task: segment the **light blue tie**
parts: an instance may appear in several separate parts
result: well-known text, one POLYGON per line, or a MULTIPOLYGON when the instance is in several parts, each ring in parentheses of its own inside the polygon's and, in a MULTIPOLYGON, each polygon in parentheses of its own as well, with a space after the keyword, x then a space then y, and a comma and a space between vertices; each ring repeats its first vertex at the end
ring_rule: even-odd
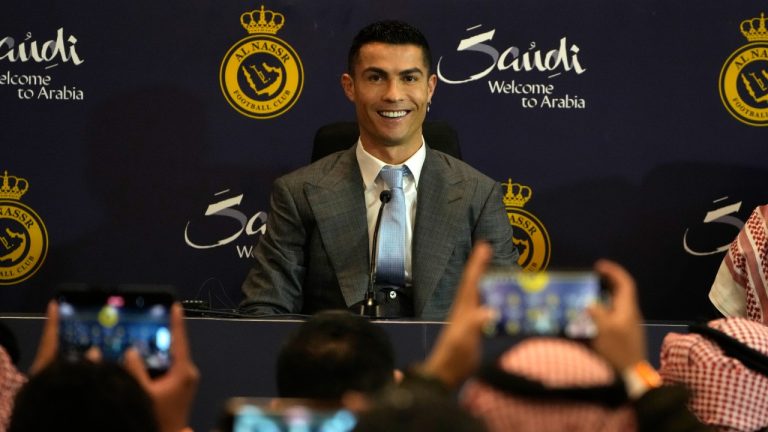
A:
POLYGON ((403 189, 403 175, 407 168, 396 168, 389 166, 384 166, 379 175, 385 182, 392 193, 392 198, 385 206, 382 216, 378 246, 377 277, 377 282, 403 287, 405 280, 405 248, 406 214, 405 199, 403 189))

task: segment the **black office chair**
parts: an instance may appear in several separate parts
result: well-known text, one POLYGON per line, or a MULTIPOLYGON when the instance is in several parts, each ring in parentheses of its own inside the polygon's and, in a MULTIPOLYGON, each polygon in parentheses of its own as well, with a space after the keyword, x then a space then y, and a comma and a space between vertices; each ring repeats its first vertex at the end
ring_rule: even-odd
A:
MULTIPOLYGON (((357 142, 359 135, 359 129, 356 122, 337 122, 322 126, 317 131, 314 138, 311 160, 313 162, 334 152, 347 149, 357 142)), ((426 143, 433 149, 443 152, 461 160, 461 154, 458 139, 458 135, 454 128, 446 122, 438 121, 425 121, 422 130, 426 143)))

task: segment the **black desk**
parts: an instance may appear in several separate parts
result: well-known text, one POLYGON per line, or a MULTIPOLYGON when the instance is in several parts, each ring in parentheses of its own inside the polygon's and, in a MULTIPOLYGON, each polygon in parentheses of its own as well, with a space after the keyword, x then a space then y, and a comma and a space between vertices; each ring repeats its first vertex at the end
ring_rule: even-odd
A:
MULTIPOLYGON (((193 357, 201 372, 202 377, 190 421, 193 429, 200 432, 209 430, 214 426, 224 399, 233 396, 275 396, 276 390, 273 375, 277 353, 282 340, 302 321, 296 320, 259 320, 196 318, 186 318, 193 357)), ((443 324, 438 322, 384 321, 380 323, 391 336, 396 352, 398 365, 404 366, 423 359, 431 348, 443 324)), ((40 316, 1 316, 1 320, 17 335, 22 353, 21 368, 26 371, 32 361, 41 332, 43 320, 40 316)), ((664 336, 671 331, 685 332, 684 325, 668 324, 646 324, 649 348, 649 358, 658 367, 658 353, 664 336)), ((488 355, 501 351, 504 347, 493 341, 489 341, 484 349, 488 355)))

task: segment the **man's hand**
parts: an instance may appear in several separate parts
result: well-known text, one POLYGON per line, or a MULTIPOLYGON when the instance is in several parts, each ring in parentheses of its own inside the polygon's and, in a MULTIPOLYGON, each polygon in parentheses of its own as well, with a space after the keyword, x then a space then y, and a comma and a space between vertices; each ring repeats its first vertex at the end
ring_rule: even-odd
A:
POLYGON ((637 301, 635 283, 632 277, 623 267, 616 263, 608 260, 600 260, 595 263, 594 268, 607 282, 611 291, 611 301, 609 306, 597 305, 590 308, 589 312, 597 327, 599 333, 592 341, 593 348, 611 363, 613 367, 620 371, 632 366, 646 359, 646 342, 645 333, 642 325, 642 318, 637 301))
POLYGON ((488 309, 481 306, 479 300, 478 288, 479 282, 491 259, 493 252, 490 246, 483 242, 477 242, 466 264, 458 290, 450 313, 448 318, 451 323, 443 328, 433 349, 421 369, 424 373, 438 378, 449 388, 456 388, 475 371, 481 360, 482 327, 490 319, 492 312, 488 309))
POLYGON ((34 375, 40 372, 57 358, 58 354, 58 335, 59 327, 58 304, 56 301, 50 301, 47 306, 46 315, 46 322, 44 323, 43 332, 40 340, 35 358, 29 370, 29 375, 34 375))
POLYGON ((155 407, 156 416, 160 427, 163 432, 178 432, 185 429, 187 425, 188 417, 200 377, 199 371, 191 359, 190 350, 183 318, 183 312, 180 304, 176 303, 172 306, 170 323, 171 331, 171 346, 170 350, 172 363, 168 371, 163 375, 153 380, 148 374, 143 361, 137 350, 132 348, 126 351, 124 358, 124 366, 139 382, 152 399, 155 407))

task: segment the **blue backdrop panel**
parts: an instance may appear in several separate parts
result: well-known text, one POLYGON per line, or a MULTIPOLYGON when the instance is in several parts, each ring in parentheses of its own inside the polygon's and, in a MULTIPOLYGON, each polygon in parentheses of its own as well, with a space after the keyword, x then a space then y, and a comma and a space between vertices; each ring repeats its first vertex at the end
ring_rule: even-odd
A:
MULTIPOLYGON (((694 5, 682 1, 582 2, 525 0, 389 2, 209 1, 113 2, 40 0, 5 4, 0 19, 0 175, 7 173, 8 195, 0 189, 0 237, 6 239, 0 254, 0 311, 41 311, 56 285, 63 282, 158 283, 177 285, 183 298, 203 297, 217 307, 233 307, 240 299, 239 287, 250 266, 248 256, 263 229, 272 181, 280 175, 308 163, 315 129, 327 123, 355 117, 339 85, 349 42, 360 27, 379 18, 399 18, 419 26, 430 40, 439 81, 428 119, 448 121, 458 130, 464 159, 497 180, 525 185, 533 192, 523 209, 548 236, 549 267, 587 266, 600 256, 622 261, 638 279, 644 314, 651 319, 695 319, 711 312, 706 295, 726 246, 755 206, 765 202, 768 179, 768 101, 768 42, 744 38, 742 22, 768 12, 765 2, 705 0, 694 5), (260 119, 234 108, 225 95, 233 85, 249 91, 243 75, 222 88, 220 73, 231 49, 252 36, 264 53, 240 53, 257 63, 283 58, 269 47, 291 47, 291 62, 281 66, 290 105, 265 96, 260 119), (250 35, 241 24, 241 14, 264 7, 283 16, 283 27, 270 37, 250 35), (751 83, 751 96, 742 82, 725 83, 721 101, 721 72, 733 70, 751 83), (38 215, 33 230, 13 214, 38 215), (19 197, 10 192, 25 179, 27 193, 19 197), (263 118, 276 104, 284 103, 282 112, 263 118)), ((759 30, 760 19, 746 24, 759 30)))

